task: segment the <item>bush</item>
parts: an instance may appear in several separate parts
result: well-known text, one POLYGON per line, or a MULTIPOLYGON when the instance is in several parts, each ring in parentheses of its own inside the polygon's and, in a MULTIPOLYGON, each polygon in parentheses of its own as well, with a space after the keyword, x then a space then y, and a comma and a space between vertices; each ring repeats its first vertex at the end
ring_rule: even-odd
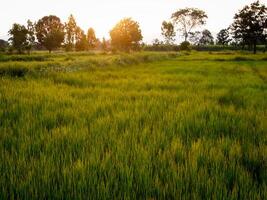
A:
POLYGON ((184 51, 182 50, 187 51, 191 50, 190 45, 191 44, 187 41, 185 41, 181 43, 180 46, 180 50, 181 50, 184 51))

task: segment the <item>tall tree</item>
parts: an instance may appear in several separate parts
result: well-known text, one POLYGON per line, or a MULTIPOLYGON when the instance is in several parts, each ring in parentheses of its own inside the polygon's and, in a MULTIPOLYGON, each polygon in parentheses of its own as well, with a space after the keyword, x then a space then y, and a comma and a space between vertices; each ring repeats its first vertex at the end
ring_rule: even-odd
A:
POLYGON ((101 45, 101 49, 104 51, 107 51, 108 45, 108 43, 104 37, 103 37, 101 45))
POLYGON ((167 44, 169 44, 173 43, 175 39, 174 38, 176 35, 173 24, 170 22, 163 21, 161 29, 162 33, 162 34, 165 38, 167 44))
POLYGON ((184 8, 186 9, 181 9, 176 12, 172 14, 172 19, 174 23, 178 28, 178 30, 182 32, 182 34, 184 37, 184 41, 187 41, 190 31, 191 33, 197 27, 205 24, 206 22, 207 16, 205 12, 201 10, 194 8, 184 8))
POLYGON ((267 25, 267 8, 264 4, 260 4, 260 3, 261 2, 258 1, 246 6, 241 10, 234 16, 234 21, 231 27, 234 39, 239 43, 245 45, 247 45, 253 48, 253 51, 256 55, 257 48, 257 44, 261 41, 266 40, 265 29, 266 31, 267 25))
POLYGON ((36 35, 39 43, 42 45, 51 52, 53 50, 59 47, 60 47, 64 40, 64 26, 61 22, 60 18, 56 17, 58 16, 51 15, 50 16, 46 16, 39 20, 36 25, 35 27, 36 31, 36 35))
POLYGON ((27 44, 26 49, 28 52, 29 54, 30 52, 33 47, 35 43, 36 38, 35 37, 35 28, 34 23, 29 20, 27 22, 27 28, 28 32, 27 37, 27 44))
POLYGON ((201 37, 199 41, 199 44, 202 45, 213 45, 214 43, 214 38, 209 30, 206 29, 202 31, 201 37))
POLYGON ((68 21, 69 22, 65 23, 66 39, 66 49, 67 51, 71 51, 72 50, 74 46, 76 41, 75 42, 75 37, 77 26, 77 24, 73 15, 71 14, 68 19, 68 21))
POLYGON ((89 28, 87 34, 87 38, 89 49, 94 49, 96 46, 97 39, 95 33, 94 29, 93 28, 89 28))
POLYGON ((83 30, 79 27, 77 27, 75 31, 76 32, 75 35, 75 40, 76 42, 75 47, 76 51, 83 51, 88 50, 88 44, 86 35, 83 30))
POLYGON ((9 35, 11 36, 9 39, 10 42, 11 40, 11 43, 14 49, 15 49, 19 52, 17 53, 23 53, 23 52, 26 48, 27 44, 27 40, 28 32, 27 28, 23 25, 22 25, 15 23, 9 31, 9 35))
POLYGON ((228 45, 231 41, 230 34, 228 29, 222 29, 217 35, 217 39, 216 43, 220 45, 228 45))
POLYGON ((143 38, 140 27, 138 22, 135 21, 130 18, 124 18, 126 19, 122 19, 119 23, 118 22, 115 26, 110 32, 111 39, 111 43, 114 48, 125 51, 135 50, 136 49, 140 46, 140 42, 142 39, 143 38))

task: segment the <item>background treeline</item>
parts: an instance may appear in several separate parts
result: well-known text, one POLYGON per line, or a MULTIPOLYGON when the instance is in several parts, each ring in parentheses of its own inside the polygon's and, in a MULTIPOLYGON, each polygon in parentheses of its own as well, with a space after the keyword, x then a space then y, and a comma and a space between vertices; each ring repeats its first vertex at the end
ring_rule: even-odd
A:
POLYGON ((161 49, 184 50, 188 50, 192 49, 199 50, 218 50, 222 49, 237 50, 252 50, 255 54, 258 49, 265 51, 267 44, 267 7, 258 1, 246 6, 235 14, 232 24, 220 31, 215 39, 209 30, 205 29, 203 30, 199 29, 205 24, 208 17, 204 11, 193 8, 189 8, 181 9, 171 15, 171 19, 168 21, 164 21, 161 28, 165 41, 154 40, 153 45, 147 48, 153 50, 161 49), (184 41, 179 46, 175 45, 175 38, 177 34, 176 30, 178 30, 178 34, 184 37, 184 41), (257 46, 261 44, 261 48, 257 46), (211 46, 216 44, 216 47, 211 46))
POLYGON ((208 17, 204 10, 193 8, 188 8, 180 9, 171 15, 170 20, 163 21, 161 29, 164 40, 155 39, 151 45, 142 43, 143 38, 139 23, 129 18, 125 18, 116 24, 110 32, 110 40, 104 38, 98 39, 93 28, 89 28, 86 33, 79 27, 73 15, 70 15, 68 21, 64 23, 55 15, 46 16, 34 23, 28 20, 26 25, 23 25, 15 23, 9 33, 10 37, 8 43, 0 39, 0 51, 4 51, 22 53, 26 52, 30 53, 31 50, 42 50, 46 49, 50 52, 60 48, 69 51, 85 51, 92 50, 115 51, 119 50, 128 52, 139 50, 168 51, 191 50, 209 51, 228 50, 250 50, 255 53, 259 50, 265 51, 267 46, 267 6, 257 1, 240 10, 235 15, 232 24, 219 32, 215 39, 210 31, 202 28, 206 23, 208 17), (182 43, 178 45, 176 40, 177 36, 182 36, 184 39, 182 43))

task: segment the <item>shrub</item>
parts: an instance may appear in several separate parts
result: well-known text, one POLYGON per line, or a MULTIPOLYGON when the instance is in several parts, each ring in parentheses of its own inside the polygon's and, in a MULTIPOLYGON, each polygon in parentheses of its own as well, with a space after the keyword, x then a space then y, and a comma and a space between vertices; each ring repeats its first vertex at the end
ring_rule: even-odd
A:
POLYGON ((185 41, 181 43, 180 46, 180 50, 181 50, 184 51, 182 50, 189 51, 190 49, 190 43, 187 41, 185 41))

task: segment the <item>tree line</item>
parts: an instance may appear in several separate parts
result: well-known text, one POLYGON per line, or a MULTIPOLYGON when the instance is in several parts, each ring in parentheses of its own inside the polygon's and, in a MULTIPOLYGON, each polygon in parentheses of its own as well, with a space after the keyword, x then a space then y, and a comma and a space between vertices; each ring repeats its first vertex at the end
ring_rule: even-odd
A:
MULTIPOLYGON (((34 48, 45 48, 50 52, 62 47, 67 51, 81 51, 92 50, 96 48, 100 48, 105 51, 111 49, 124 51, 139 50, 143 46, 141 42, 143 38, 139 23, 129 18, 124 18, 116 24, 110 32, 110 41, 103 38, 101 42, 97 37, 93 28, 89 28, 86 34, 78 25, 73 15, 70 15, 67 22, 62 23, 59 17, 52 15, 41 18, 36 22, 27 21, 27 25, 23 25, 15 23, 9 31, 10 36, 9 41, 11 45, 18 53, 29 52, 34 48)), ((217 34, 216 41, 209 30, 205 29, 201 31, 198 29, 205 25, 208 17, 205 11, 195 8, 186 8, 178 10, 172 14, 168 21, 163 21, 161 28, 162 34, 166 41, 162 42, 157 39, 153 41, 153 45, 174 45, 176 40, 176 36, 181 35, 185 39, 180 45, 180 49, 185 50, 189 49, 191 45, 210 45, 217 44, 225 46, 232 45, 236 46, 247 47, 255 53, 257 49, 257 45, 263 45, 267 46, 267 7, 258 1, 246 6, 235 14, 233 22, 230 26, 223 29, 217 34)))
POLYGON ((103 50, 107 50, 108 46, 111 46, 119 50, 123 50, 128 51, 138 49, 139 43, 142 39, 141 31, 138 23, 130 18, 126 18, 121 20, 110 32, 111 41, 107 41, 104 37, 101 42, 96 36, 95 32, 93 28, 89 28, 86 34, 79 26, 78 26, 75 19, 71 14, 66 23, 62 23, 59 17, 52 15, 48 15, 50 16, 45 16, 33 24, 29 19, 26 26, 21 24, 15 23, 9 31, 11 47, 19 53, 24 53, 26 50, 28 53, 34 48, 45 48, 50 52, 59 48, 59 47, 63 47, 67 51, 81 51, 92 50, 97 47, 103 50))
MULTIPOLYGON (((194 45, 211 45, 215 44, 224 45, 238 45, 243 48, 246 46, 255 53, 259 44, 267 46, 267 7, 263 4, 258 1, 246 6, 237 13, 235 14, 233 22, 230 26, 226 28, 221 30, 217 35, 216 42, 209 30, 205 29, 202 31, 196 31, 196 29, 206 24, 206 21, 208 17, 204 11, 194 8, 189 8, 181 9, 176 12, 172 14, 170 21, 164 21, 161 28, 163 37, 165 38, 165 44, 173 44, 175 40, 176 34, 176 29, 184 38, 184 42, 180 45, 186 49, 189 48, 190 43, 194 45)), ((154 44, 159 45, 160 41, 155 39, 154 44)))

